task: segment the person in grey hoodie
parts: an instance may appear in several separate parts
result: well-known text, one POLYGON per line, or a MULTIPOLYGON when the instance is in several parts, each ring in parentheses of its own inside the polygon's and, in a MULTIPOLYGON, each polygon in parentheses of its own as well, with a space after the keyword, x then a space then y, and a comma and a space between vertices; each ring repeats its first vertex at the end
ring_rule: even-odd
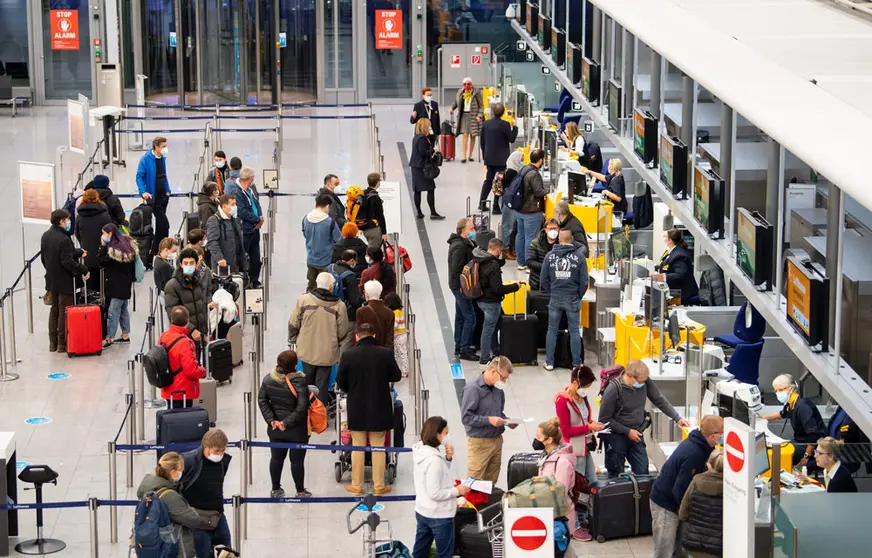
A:
POLYGON ((315 208, 306 215, 301 223, 306 247, 308 291, 314 289, 318 274, 325 271, 332 262, 333 245, 342 239, 341 233, 334 220, 330 218, 329 211, 331 200, 330 196, 323 194, 318 194, 315 199, 315 208))
POLYGON ((553 370, 558 331, 563 315, 567 317, 573 368, 583 364, 582 353, 582 342, 580 332, 580 319, 581 301, 587 290, 589 279, 586 260, 581 250, 574 245, 572 232, 568 230, 561 230, 558 236, 558 243, 545 258, 540 275, 540 281, 542 292, 550 294, 549 307, 549 320, 546 341, 546 370, 553 370))
POLYGON ((598 419, 603 425, 608 424, 611 434, 599 434, 605 442, 605 464, 610 478, 615 478, 624 472, 624 462, 628 461, 634 475, 647 475, 649 471, 649 463, 642 431, 645 420, 645 407, 647 399, 680 427, 689 428, 691 423, 680 416, 665 397, 660 392, 655 382, 649 378, 650 372, 646 364, 638 359, 629 362, 621 377, 611 381, 603 393, 598 419))
POLYGON ((412 554, 413 558, 423 558, 428 556, 434 539, 438 558, 452 558, 454 546, 454 519, 457 508, 457 498, 469 492, 469 487, 463 484, 454 487, 454 476, 449 468, 454 454, 453 446, 445 442, 449 432, 447 420, 439 416, 432 416, 425 421, 421 433, 421 440, 413 446, 415 498, 415 513, 417 523, 415 541, 412 554))

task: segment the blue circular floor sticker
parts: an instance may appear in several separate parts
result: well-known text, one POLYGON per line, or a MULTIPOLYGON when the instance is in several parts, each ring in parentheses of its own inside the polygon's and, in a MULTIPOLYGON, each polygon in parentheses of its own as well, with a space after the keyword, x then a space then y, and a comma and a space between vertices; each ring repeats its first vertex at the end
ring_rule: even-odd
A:
POLYGON ((29 425, 43 425, 51 423, 53 419, 46 417, 32 417, 25 420, 25 423, 29 425))
POLYGON ((53 373, 47 375, 47 378, 51 380, 62 380, 70 378, 70 374, 66 373, 53 373))
POLYGON ((20 470, 19 471, 24 469, 30 465, 30 463, 26 461, 17 461, 16 464, 16 470, 20 470))
POLYGON ((356 509, 357 511, 364 512, 379 512, 384 510, 384 505, 376 503, 371 510, 362 502, 356 509))

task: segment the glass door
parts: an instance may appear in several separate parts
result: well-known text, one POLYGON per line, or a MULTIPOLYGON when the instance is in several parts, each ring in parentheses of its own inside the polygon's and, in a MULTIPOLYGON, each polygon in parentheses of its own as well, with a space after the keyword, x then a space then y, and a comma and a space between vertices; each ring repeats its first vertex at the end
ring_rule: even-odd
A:
POLYGON ((324 0, 323 20, 324 36, 323 43, 325 66, 324 82, 326 103, 358 103, 356 76, 357 54, 355 47, 354 24, 359 12, 353 0, 324 0))
POLYGON ((202 77, 203 103, 244 103, 247 96, 248 84, 246 69, 248 54, 248 48, 240 48, 240 44, 247 44, 247 32, 251 29, 246 24, 244 3, 240 0, 202 0, 205 8, 201 14, 201 23, 202 47, 199 60, 202 65, 202 77))
POLYGON ((412 26, 411 10, 412 6, 411 0, 376 0, 367 4, 365 31, 362 35, 363 45, 362 52, 366 53, 365 61, 366 75, 366 96, 368 100, 387 99, 395 100, 400 99, 407 100, 413 97, 413 47, 413 36, 421 25, 412 26))
MULTIPOLYGON (((44 92, 46 100, 76 99, 79 93, 92 97, 92 70, 90 61, 91 45, 89 26, 89 4, 83 0, 42 0, 41 5, 42 18, 44 65, 44 92)), ((19 79, 28 76, 27 63, 7 62, 5 68, 7 74, 19 79)), ((15 25, 14 19, 3 19, 10 27, 15 25)), ((6 30, 5 36, 7 45, 12 44, 9 40, 10 31, 6 30)))
MULTIPOLYGON (((275 66, 276 48, 271 48, 277 41, 286 45, 278 49, 280 58, 280 84, 281 98, 276 100, 285 103, 314 102, 317 98, 317 73, 318 69, 317 52, 318 39, 316 31, 317 21, 316 2, 309 0, 266 0, 278 6, 278 31, 281 35, 277 37, 268 33, 270 47, 265 47, 264 66, 264 75, 269 76, 268 87, 272 89, 273 70, 275 66), (284 41, 279 40, 284 36, 284 41)), ((271 5, 267 24, 271 30, 274 18, 271 5)), ((354 0, 332 0, 344 4, 352 5, 354 0)), ((318 0, 325 3, 328 0, 318 0)))
POLYGON ((144 0, 142 4, 143 14, 143 71, 148 78, 146 82, 147 99, 165 104, 178 104, 181 100, 179 93, 177 50, 178 40, 176 25, 176 2, 168 2, 164 0, 144 0))

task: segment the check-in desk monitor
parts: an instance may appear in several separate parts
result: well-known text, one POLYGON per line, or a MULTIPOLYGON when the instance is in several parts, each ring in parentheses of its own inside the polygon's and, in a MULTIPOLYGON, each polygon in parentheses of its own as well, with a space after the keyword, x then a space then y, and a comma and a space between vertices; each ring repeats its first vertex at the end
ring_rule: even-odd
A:
POLYGON ((792 256, 787 258, 787 303, 786 314, 788 321, 811 348, 818 350, 824 350, 828 339, 829 311, 829 282, 821 265, 792 256))
POLYGON ((736 260, 737 264, 744 274, 752 280, 755 286, 762 287, 766 290, 771 289, 772 245, 773 226, 758 212, 739 207, 737 213, 737 237, 736 260))
POLYGON ((601 69, 599 63, 585 56, 582 60, 582 74, 581 78, 582 92, 583 96, 593 105, 598 105, 600 98, 600 73, 601 69))

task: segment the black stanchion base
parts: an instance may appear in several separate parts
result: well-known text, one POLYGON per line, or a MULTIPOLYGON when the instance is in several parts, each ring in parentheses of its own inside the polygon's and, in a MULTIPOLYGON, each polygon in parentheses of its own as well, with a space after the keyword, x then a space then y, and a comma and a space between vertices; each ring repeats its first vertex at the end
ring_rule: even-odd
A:
POLYGON ((56 539, 36 539, 20 543, 15 546, 16 552, 27 555, 40 555, 56 553, 65 549, 66 545, 64 542, 56 539))

